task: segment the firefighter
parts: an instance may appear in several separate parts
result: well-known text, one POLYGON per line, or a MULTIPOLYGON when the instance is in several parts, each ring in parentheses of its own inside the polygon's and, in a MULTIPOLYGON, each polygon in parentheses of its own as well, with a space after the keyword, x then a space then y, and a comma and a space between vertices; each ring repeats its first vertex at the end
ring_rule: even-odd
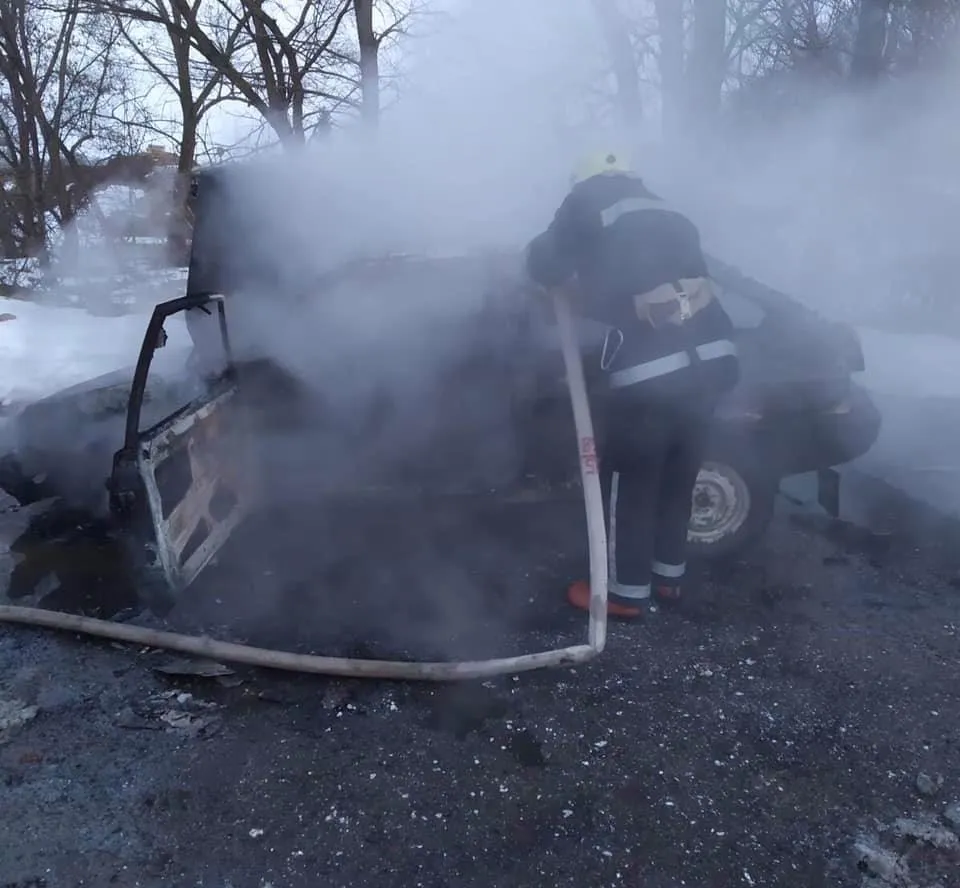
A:
MULTIPOLYGON (((540 287, 573 290, 575 310, 586 318, 603 323, 608 330, 599 361, 606 382, 594 405, 609 551, 608 613, 625 619, 639 616, 652 595, 662 601, 678 601, 685 570, 685 550, 695 482, 704 454, 707 436, 717 402, 740 378, 731 320, 713 293, 696 225, 649 190, 620 153, 611 152, 585 158, 574 171, 571 189, 548 228, 526 247, 527 273, 540 287)), ((567 592, 571 604, 589 610, 589 583, 576 581, 567 592)))

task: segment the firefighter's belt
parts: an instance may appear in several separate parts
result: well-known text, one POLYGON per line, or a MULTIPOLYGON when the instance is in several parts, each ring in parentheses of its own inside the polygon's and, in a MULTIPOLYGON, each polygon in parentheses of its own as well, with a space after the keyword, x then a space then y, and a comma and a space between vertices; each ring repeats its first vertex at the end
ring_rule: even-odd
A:
POLYGON ((663 284, 645 293, 634 295, 633 300, 638 317, 656 327, 660 327, 666 323, 681 325, 709 304, 715 296, 708 279, 703 277, 696 278, 682 278, 674 282, 663 284))

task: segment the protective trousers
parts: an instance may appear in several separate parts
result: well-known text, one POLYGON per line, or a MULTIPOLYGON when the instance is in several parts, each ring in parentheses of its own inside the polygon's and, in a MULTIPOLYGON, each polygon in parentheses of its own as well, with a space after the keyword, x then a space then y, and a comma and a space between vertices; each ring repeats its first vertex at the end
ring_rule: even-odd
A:
POLYGON ((610 595, 628 600, 649 598, 652 585, 678 585, 685 573, 685 551, 694 485, 703 459, 715 405, 714 401, 678 404, 640 402, 627 391, 610 395, 605 406, 600 442, 600 471, 607 523, 610 595))

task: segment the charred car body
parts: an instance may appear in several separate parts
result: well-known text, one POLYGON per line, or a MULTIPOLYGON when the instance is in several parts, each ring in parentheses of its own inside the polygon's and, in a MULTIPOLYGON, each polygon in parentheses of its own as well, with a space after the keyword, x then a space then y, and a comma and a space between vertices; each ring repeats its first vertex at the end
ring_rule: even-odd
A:
MULTIPOLYGON (((345 485, 411 488, 423 493, 534 489, 547 496, 576 487, 577 459, 561 355, 549 314, 530 297, 519 254, 443 257, 394 256, 342 266, 334 272, 292 271, 287 257, 249 237, 236 220, 250 217, 235 204, 242 189, 241 169, 221 168, 198 174, 194 182, 194 234, 186 296, 155 308, 135 368, 74 387, 27 407, 17 419, 17 479, 42 477, 41 489, 109 510, 144 578, 147 603, 161 610, 185 588, 255 506, 261 460, 279 423, 314 438, 313 453, 338 438, 346 451, 402 434, 407 446, 372 449, 368 465, 352 462, 345 485), (171 324, 185 317, 193 345, 188 372, 174 378, 151 375, 151 366, 171 324), (362 371, 372 381, 360 397, 354 387, 348 412, 331 397, 330 376, 354 377, 362 371), (344 335, 343 312, 362 317, 385 299, 402 307, 378 324, 360 323, 344 335), (270 317, 287 319, 284 337, 305 337, 280 349, 264 346, 270 317), (428 352, 430 372, 398 385, 399 370, 428 352), (315 358, 307 369, 300 359, 307 352, 315 358)), ((689 536, 694 554, 711 558, 735 552, 764 532, 780 482, 787 475, 818 472, 821 504, 834 514, 838 506, 838 466, 867 452, 879 435, 879 413, 853 377, 864 365, 857 334, 714 259, 710 268, 720 299, 734 321, 742 365, 742 381, 721 405, 695 493, 689 536)), ((588 383, 599 383, 599 354, 604 331, 584 323, 581 333, 588 383)), ((330 478, 315 464, 305 486, 320 498, 330 478)), ((344 484, 343 464, 330 474, 344 484)))

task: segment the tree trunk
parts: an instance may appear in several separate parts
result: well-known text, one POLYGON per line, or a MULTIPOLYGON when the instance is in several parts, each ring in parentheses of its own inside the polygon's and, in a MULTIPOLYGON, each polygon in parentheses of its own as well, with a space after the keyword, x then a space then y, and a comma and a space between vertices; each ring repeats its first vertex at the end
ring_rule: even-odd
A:
POLYGON ((674 140, 682 135, 684 112, 683 108, 684 54, 684 45, 683 8, 680 0, 655 0, 655 8, 658 21, 659 39, 659 66, 661 81, 661 100, 662 104, 661 125, 664 136, 669 140, 674 140))
POLYGON ((884 51, 887 34, 887 24, 892 0, 860 0, 857 31, 855 39, 850 73, 853 80, 863 83, 874 83, 880 76, 884 67, 884 51))
POLYGON ((56 253, 56 259, 61 268, 69 270, 77 268, 81 250, 78 227, 62 221, 61 226, 62 240, 56 253))
POLYGON ((722 87, 726 71, 726 44, 727 0, 694 0, 694 19, 692 47, 687 74, 687 107, 688 123, 697 128, 708 127, 715 122, 720 110, 722 87))
POLYGON ((199 121, 192 107, 189 114, 184 109, 182 132, 178 158, 177 173, 172 187, 171 206, 167 236, 167 256, 174 265, 183 265, 189 261, 189 246, 192 225, 189 216, 188 203, 191 177, 195 161, 199 121))
POLYGON ((642 117, 642 103, 638 69, 630 37, 628 21, 617 5, 616 0, 593 0, 600 21, 608 51, 610 55, 616 86, 617 107, 622 121, 628 130, 637 125, 642 117))
POLYGON ((376 127, 380 118, 379 61, 379 40, 374 30, 373 17, 374 0, 353 0, 360 56, 361 94, 361 115, 364 123, 371 127, 376 127))

